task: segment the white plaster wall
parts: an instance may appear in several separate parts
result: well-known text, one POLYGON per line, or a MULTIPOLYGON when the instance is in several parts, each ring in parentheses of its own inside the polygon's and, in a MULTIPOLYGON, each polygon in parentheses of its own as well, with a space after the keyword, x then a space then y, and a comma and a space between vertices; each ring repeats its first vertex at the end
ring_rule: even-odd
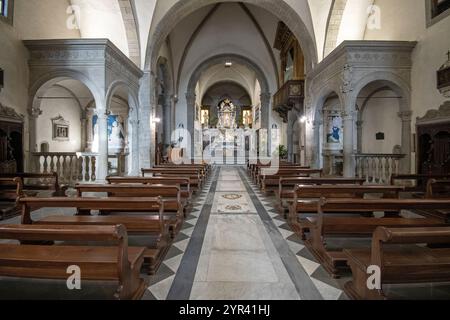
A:
POLYGON ((174 74, 178 76, 179 69, 182 57, 184 53, 190 39, 195 31, 211 9, 213 6, 208 6, 199 10, 192 14, 189 18, 185 19, 178 24, 173 30, 170 35, 170 40, 172 48, 172 54, 174 69, 174 74))
POLYGON ((145 65, 145 57, 148 40, 149 33, 157 0, 134 0, 135 8, 137 16, 139 31, 139 38, 141 46, 141 66, 145 65))
POLYGON ((80 12, 78 17, 78 21, 82 38, 107 38, 113 42, 125 55, 129 56, 129 51, 125 27, 123 21, 121 12, 118 0, 71 0, 72 5, 80 7, 80 12))
MULTIPOLYGON (((81 111, 79 106, 75 100, 71 99, 44 99, 41 104, 42 115, 37 119, 37 141, 38 151, 42 142, 49 142, 50 152, 77 152, 81 151, 81 111), (51 119, 59 116, 60 114, 65 120, 70 122, 69 137, 69 141, 53 141, 52 132, 52 123, 51 119)), ((46 92, 45 97, 67 97, 68 95, 66 90, 59 88, 51 88, 46 92)))
POLYGON ((316 44, 317 46, 318 61, 320 62, 323 58, 323 53, 325 42, 327 28, 327 24, 330 13, 331 7, 333 0, 308 0, 309 5, 314 28, 316 44))
POLYGON ((397 95, 392 90, 385 90, 374 95, 372 99, 369 100, 363 112, 363 116, 362 151, 364 153, 380 153, 389 154, 393 152, 394 146, 401 145, 401 121, 398 116, 399 108, 399 104, 398 99, 391 99, 397 95), (380 132, 385 133, 385 140, 376 140, 376 134, 380 132))
MULTIPOLYGON (((342 19, 341 25, 337 40, 336 47, 345 40, 359 40, 363 39, 366 28, 368 15, 368 8, 373 4, 373 0, 348 0, 342 19)), ((390 2, 396 2, 396 0, 390 2)), ((398 20, 404 20, 403 18, 398 20)))
POLYGON ((80 38, 80 32, 76 29, 69 29, 67 26, 67 22, 70 16, 67 12, 67 10, 71 4, 69 0, 15 0, 14 25, 17 30, 18 35, 20 39, 43 39, 76 38, 80 38))
MULTIPOLYGON (((375 4, 381 8, 382 20, 381 30, 366 30, 365 39, 370 40, 413 40, 419 42, 413 53, 412 84, 412 101, 413 119, 424 116, 428 109, 437 109, 446 100, 436 88, 436 72, 447 59, 446 54, 450 47, 450 39, 449 35, 450 25, 450 16, 444 19, 429 28, 426 28, 426 18, 424 1, 420 0, 376 0, 375 4), (399 18, 400 16, 409 18, 399 18)), ((413 131, 415 131, 414 120, 413 122, 413 131)))

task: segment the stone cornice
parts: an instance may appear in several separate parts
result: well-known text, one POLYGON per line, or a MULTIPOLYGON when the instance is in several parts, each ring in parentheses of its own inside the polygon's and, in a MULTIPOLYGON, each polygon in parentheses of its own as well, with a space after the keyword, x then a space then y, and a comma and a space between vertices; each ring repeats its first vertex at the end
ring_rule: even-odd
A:
POLYGON ((30 52, 30 66, 49 65, 63 65, 78 64, 102 66, 109 63, 112 65, 121 66, 121 70, 125 69, 138 79, 143 76, 143 72, 108 39, 52 39, 48 40, 24 40, 23 42, 30 52))
POLYGON ((343 64, 348 64, 371 67, 371 65, 384 66, 394 66, 410 68, 412 64, 411 57, 411 53, 417 44, 417 42, 399 41, 344 41, 331 53, 325 58, 308 74, 308 78, 312 79, 326 70, 329 66, 335 65, 336 61, 341 60, 343 64))

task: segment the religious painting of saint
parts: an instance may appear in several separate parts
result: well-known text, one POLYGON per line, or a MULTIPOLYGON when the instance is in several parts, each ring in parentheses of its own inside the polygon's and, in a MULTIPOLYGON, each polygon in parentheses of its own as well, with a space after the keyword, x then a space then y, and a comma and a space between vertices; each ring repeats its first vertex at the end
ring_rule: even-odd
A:
POLYGON ((329 122, 329 127, 327 133, 327 143, 332 144, 339 144, 341 141, 342 122, 342 118, 339 116, 331 116, 329 122))

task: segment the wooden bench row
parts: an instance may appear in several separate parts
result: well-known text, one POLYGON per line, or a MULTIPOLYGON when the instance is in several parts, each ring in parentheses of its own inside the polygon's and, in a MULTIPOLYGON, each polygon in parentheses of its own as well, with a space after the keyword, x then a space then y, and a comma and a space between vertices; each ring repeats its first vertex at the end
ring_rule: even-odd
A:
POLYGON ((60 197, 48 198, 36 198, 22 197, 17 201, 22 208, 22 226, 6 226, 3 236, 0 229, 0 239, 21 240, 22 245, 10 244, 12 250, 18 254, 12 257, 0 249, 0 275, 6 276, 53 279, 67 279, 67 260, 72 265, 79 265, 82 269, 82 281, 97 280, 104 280, 116 282, 118 288, 114 297, 121 299, 132 299, 141 297, 146 287, 145 281, 139 276, 143 265, 149 274, 154 274, 162 261, 173 238, 181 227, 184 217, 184 209, 191 195, 189 178, 174 178, 169 185, 160 178, 121 178, 108 178, 110 184, 102 185, 76 185, 77 197, 73 198, 60 197), (40 219, 33 219, 33 212, 41 208, 76 209, 77 215, 56 214, 40 219), (117 240, 119 244, 103 244, 111 240, 117 240), (21 263, 10 262, 18 255, 21 263), (103 197, 91 197, 101 192, 103 197), (20 268, 21 264, 26 264, 28 268, 20 268), (37 255, 30 254, 33 249, 37 255), (92 242, 100 242, 93 246, 92 242), (182 191, 181 184, 186 188, 182 191), (100 234, 95 238, 95 232, 100 234), (15 265, 14 269, 7 267, 15 265))

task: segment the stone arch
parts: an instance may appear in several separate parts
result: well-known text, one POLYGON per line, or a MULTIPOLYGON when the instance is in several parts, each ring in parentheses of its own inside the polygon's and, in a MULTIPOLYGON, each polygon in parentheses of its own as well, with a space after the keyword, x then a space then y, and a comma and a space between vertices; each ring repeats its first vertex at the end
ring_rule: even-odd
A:
MULTIPOLYGON (((58 82, 69 79, 77 80, 87 87, 94 98, 96 105, 103 105, 104 99, 102 93, 92 80, 81 72, 68 69, 58 69, 44 74, 35 80, 30 87, 29 94, 28 110, 29 118, 29 150, 30 154, 37 151, 39 147, 37 144, 37 133, 36 129, 37 125, 37 120, 42 111, 41 110, 41 102, 43 101, 37 98, 42 95, 58 82)), ((28 158, 28 168, 31 170, 35 170, 31 155, 28 158)))
MULTIPOLYGON (((195 91, 196 85, 201 76, 202 73, 212 66, 219 64, 224 64, 227 60, 231 60, 238 64, 241 64, 254 71, 261 87, 261 97, 268 96, 270 97, 270 89, 269 84, 265 75, 261 68, 257 64, 245 57, 234 54, 225 54, 212 57, 199 64, 191 76, 188 84, 186 96, 188 97, 188 114, 187 124, 188 130, 194 127, 194 114, 189 115, 189 111, 193 111, 192 101, 189 100, 194 100, 194 104, 195 102, 195 91)), ((261 119, 261 128, 269 128, 270 110, 270 99, 261 99, 261 108, 262 112, 261 119)))
POLYGON ((203 95, 201 98, 202 101, 204 97, 207 92, 213 87, 222 83, 230 83, 240 87, 244 90, 247 95, 251 98, 252 96, 246 87, 237 81, 233 79, 222 79, 224 80, 220 80, 214 81, 210 84, 204 89, 203 95))
MULTIPOLYGON (((396 73, 385 71, 379 71, 377 72, 373 72, 366 75, 357 81, 357 84, 353 90, 353 94, 351 98, 351 105, 352 107, 356 106, 356 100, 360 93, 364 88, 372 83, 378 82, 389 88, 401 96, 404 100, 401 104, 401 110, 406 111, 411 110, 411 90, 410 86, 407 81, 406 81, 396 73)), ((354 109, 349 111, 355 111, 354 109)))
POLYGON ((313 137, 311 157, 311 165, 317 168, 323 168, 322 161, 322 148, 324 141, 323 133, 323 129, 324 121, 322 112, 326 101, 330 97, 334 95, 337 96, 341 107, 342 111, 344 111, 344 101, 340 90, 338 90, 337 86, 323 87, 321 91, 317 95, 317 99, 313 103, 314 108, 313 110, 312 129, 313 137))
MULTIPOLYGON (((178 23, 191 14, 199 9, 208 5, 215 4, 222 2, 238 2, 235 0, 181 0, 174 4, 171 8, 158 24, 154 32, 150 32, 147 47, 145 68, 151 70, 155 70, 160 49, 173 28, 178 23)), ((307 62, 307 71, 311 69, 317 62, 317 53, 315 41, 309 32, 307 27, 298 14, 293 8, 283 1, 257 0, 242 0, 241 2, 255 5, 271 12, 286 24, 300 42, 307 62)))
POLYGON ((66 79, 74 79, 79 81, 85 85, 90 91, 98 105, 103 105, 104 100, 104 96, 100 90, 91 79, 80 72, 72 70, 63 69, 61 70, 56 70, 45 74, 33 82, 33 83, 30 87, 29 95, 30 97, 29 108, 29 112, 31 112, 39 110, 39 104, 37 104, 36 97, 39 93, 48 90, 50 87, 59 82, 66 79))
MULTIPOLYGON (((358 97, 362 91, 369 86, 376 85, 373 91, 365 101, 357 115, 357 120, 356 124, 357 130, 357 149, 359 152, 362 148, 361 143, 362 145, 363 129, 362 116, 366 105, 370 99, 372 97, 381 90, 389 89, 398 95, 399 106, 398 115, 401 122, 401 149, 405 157, 401 162, 401 166, 400 171, 404 173, 410 173, 411 169, 411 156, 412 122, 411 99, 411 91, 410 86, 402 77, 395 73, 383 71, 369 73, 358 81, 358 85, 356 86, 349 106, 355 108, 358 97)), ((357 111, 355 110, 350 110, 350 112, 357 111)))
MULTIPOLYGON (((258 80, 261 88, 261 128, 269 129, 270 115, 270 103, 271 97, 269 83, 264 73, 260 67, 251 60, 243 56, 234 54, 223 54, 211 57, 199 64, 191 75, 188 83, 186 96, 187 104, 187 130, 191 132, 193 138, 195 133, 194 126, 195 110, 196 86, 200 78, 202 73, 212 66, 219 64, 225 64, 225 62, 231 60, 238 64, 243 65, 255 72, 257 80, 258 80)), ((194 150, 194 139, 191 139, 191 150, 194 150)), ((271 147, 269 142, 268 151, 271 147)))
POLYGON ((112 82, 108 89, 106 97, 106 106, 107 110, 109 110, 116 90, 122 87, 127 89, 128 95, 128 100, 127 102, 129 107, 128 120, 126 129, 128 142, 128 154, 127 167, 128 175, 138 175, 140 170, 139 165, 139 104, 138 100, 137 93, 133 91, 129 84, 122 80, 119 80, 112 82))

